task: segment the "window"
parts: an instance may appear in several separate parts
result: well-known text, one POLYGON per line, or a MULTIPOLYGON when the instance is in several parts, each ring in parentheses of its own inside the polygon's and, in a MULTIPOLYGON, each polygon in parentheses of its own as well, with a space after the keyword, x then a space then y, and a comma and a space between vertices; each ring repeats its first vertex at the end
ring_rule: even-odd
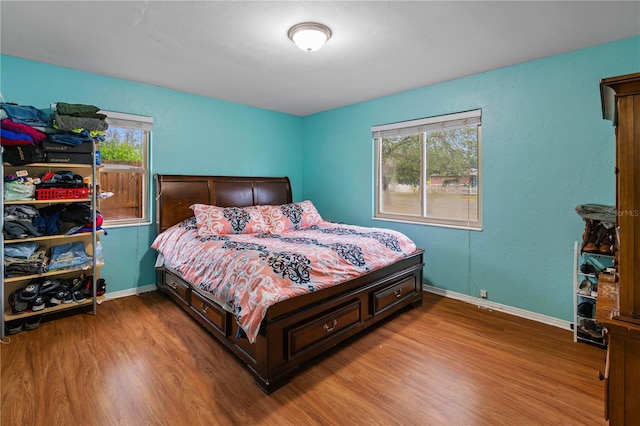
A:
POLYGON ((150 185, 149 154, 150 137, 153 123, 153 118, 105 111, 100 112, 107 115, 108 128, 105 139, 99 144, 101 167, 99 175, 101 199, 99 204, 99 208, 107 226, 149 223, 149 189, 150 185))
POLYGON ((475 229, 481 229, 481 110, 465 112, 373 127, 372 131, 376 149, 376 218, 475 229))

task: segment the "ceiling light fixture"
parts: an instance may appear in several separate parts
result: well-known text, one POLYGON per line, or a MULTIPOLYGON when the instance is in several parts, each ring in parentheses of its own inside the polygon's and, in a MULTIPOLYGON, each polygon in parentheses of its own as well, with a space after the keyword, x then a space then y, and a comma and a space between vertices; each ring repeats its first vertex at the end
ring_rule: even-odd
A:
POLYGON ((331 38, 332 34, 331 30, 326 26, 318 23, 306 22, 295 25, 288 30, 288 37, 302 50, 310 53, 319 49, 331 38))

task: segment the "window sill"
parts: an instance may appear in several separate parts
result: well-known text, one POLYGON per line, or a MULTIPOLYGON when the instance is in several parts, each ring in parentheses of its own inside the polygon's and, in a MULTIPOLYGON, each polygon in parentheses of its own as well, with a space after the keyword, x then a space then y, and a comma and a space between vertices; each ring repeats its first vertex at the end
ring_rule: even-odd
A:
POLYGON ((149 221, 146 221, 142 222, 136 222, 117 224, 108 224, 106 223, 101 227, 108 230, 111 229, 122 228, 127 227, 131 227, 146 226, 153 225, 153 223, 149 221))
POLYGON ((475 231, 480 232, 484 229, 481 227, 469 225, 458 225, 437 223, 433 222, 421 221, 414 221, 406 219, 389 218, 379 217, 372 217, 372 220, 379 221, 383 221, 401 223, 415 225, 427 226, 447 228, 465 230, 475 231))

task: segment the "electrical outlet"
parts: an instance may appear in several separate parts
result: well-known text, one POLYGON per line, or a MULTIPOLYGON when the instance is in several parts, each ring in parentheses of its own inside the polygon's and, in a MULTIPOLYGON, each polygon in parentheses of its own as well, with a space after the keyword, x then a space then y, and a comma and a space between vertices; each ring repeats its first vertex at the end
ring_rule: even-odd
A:
POLYGON ((488 293, 487 290, 482 289, 481 291, 480 289, 480 294, 481 298, 486 299, 488 297, 488 293))

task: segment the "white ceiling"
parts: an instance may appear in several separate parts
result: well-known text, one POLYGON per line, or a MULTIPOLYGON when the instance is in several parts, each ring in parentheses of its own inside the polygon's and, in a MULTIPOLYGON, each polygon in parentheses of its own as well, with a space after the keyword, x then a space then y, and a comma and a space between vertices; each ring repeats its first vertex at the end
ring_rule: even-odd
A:
POLYGON ((4 54, 301 116, 565 52, 634 36, 640 34, 640 1, 535 1, 164 1, 16 1, 0 0, 0 50, 4 54), (332 29, 333 37, 319 52, 310 53, 301 52, 286 36, 292 25, 305 21, 321 22, 332 29))

